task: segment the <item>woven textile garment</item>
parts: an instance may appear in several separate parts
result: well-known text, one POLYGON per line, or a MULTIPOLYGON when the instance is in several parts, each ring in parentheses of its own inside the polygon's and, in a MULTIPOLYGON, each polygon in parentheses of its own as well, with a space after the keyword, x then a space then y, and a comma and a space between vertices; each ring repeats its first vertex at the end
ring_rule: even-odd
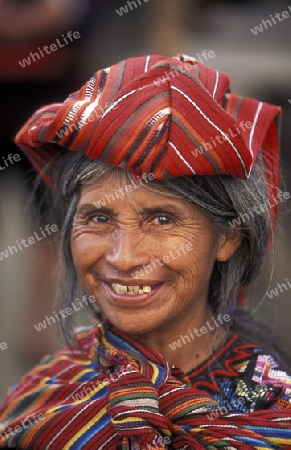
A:
POLYGON ((186 376, 177 368, 171 370, 160 353, 142 346, 109 324, 100 322, 90 329, 79 333, 80 349, 59 351, 55 356, 47 357, 12 390, 0 412, 0 422, 4 427, 0 439, 0 448, 30 449, 34 450, 91 449, 105 450, 122 449, 200 449, 240 450, 291 449, 291 378, 279 369, 272 357, 266 355, 255 346, 242 340, 236 335, 230 336, 214 355, 186 376))

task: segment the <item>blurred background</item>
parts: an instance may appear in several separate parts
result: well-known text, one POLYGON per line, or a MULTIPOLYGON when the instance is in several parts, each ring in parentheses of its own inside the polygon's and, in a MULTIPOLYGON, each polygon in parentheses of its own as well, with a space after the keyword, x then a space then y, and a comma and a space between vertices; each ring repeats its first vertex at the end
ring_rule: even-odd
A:
MULTIPOLYGON (((27 118, 39 107, 46 103, 62 101, 72 92, 78 89, 97 70, 130 56, 153 53, 171 56, 177 53, 185 53, 198 58, 204 50, 214 52, 215 56, 202 61, 207 65, 228 73, 232 80, 232 90, 240 94, 280 105, 283 109, 282 144, 283 190, 291 193, 291 156, 290 152, 291 132, 291 6, 284 0, 254 1, 139 0, 127 2, 122 0, 0 0, 0 214, 0 254, 15 243, 34 235, 39 229, 39 224, 26 206, 33 187, 33 172, 25 158, 13 143, 14 135, 27 118), (49 55, 38 50, 55 43, 58 38, 63 46, 49 55), (80 37, 65 45, 64 37, 70 31, 79 31, 80 37), (25 64, 30 52, 40 54, 25 64), (9 153, 21 155, 11 162, 8 158, 9 153), (282 19, 282 11, 289 11, 290 17, 282 19), (280 21, 275 13, 280 13, 280 21)), ((54 325, 38 332, 34 326, 52 314, 55 307, 57 276, 57 266, 50 239, 46 238, 0 261, 0 402, 9 387, 46 354, 62 346, 54 325)), ((271 299, 263 294, 269 289, 267 275, 254 298, 257 317, 266 321, 281 338, 286 349, 291 348, 290 321, 291 304, 290 299, 291 292, 284 289, 271 299)), ((270 287, 291 281, 290 254, 290 199, 281 209, 281 227, 276 249, 275 265, 270 287)))

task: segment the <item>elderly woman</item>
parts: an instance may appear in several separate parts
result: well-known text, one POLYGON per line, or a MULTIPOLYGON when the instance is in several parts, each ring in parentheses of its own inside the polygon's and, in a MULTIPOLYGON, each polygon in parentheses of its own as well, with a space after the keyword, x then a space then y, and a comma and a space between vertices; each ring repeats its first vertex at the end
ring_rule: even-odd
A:
POLYGON ((251 321, 247 311, 248 298, 255 296, 251 286, 264 262, 266 251, 271 249, 279 199, 277 129, 281 108, 230 93, 228 77, 185 55, 170 58, 155 55, 129 59, 97 72, 82 88, 63 103, 40 108, 18 134, 16 141, 29 158, 51 192, 50 224, 57 224, 61 230, 62 270, 60 308, 54 315, 61 324, 70 346, 46 358, 8 394, 0 414, 2 429, 0 448, 48 450, 73 449, 291 449, 291 377, 286 374, 284 355, 271 345, 268 333, 251 321), (74 331, 72 325, 73 311, 89 306, 96 317, 93 325, 74 331))

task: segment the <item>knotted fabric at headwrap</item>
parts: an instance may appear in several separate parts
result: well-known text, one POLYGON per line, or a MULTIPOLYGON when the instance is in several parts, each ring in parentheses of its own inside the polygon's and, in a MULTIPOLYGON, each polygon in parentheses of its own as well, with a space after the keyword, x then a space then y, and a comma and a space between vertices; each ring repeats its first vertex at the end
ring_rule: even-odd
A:
POLYGON ((57 353, 56 357, 47 357, 5 400, 4 415, 0 414, 0 437, 0 448, 28 448, 32 450, 78 449, 119 450, 160 450, 170 448, 175 450, 198 449, 230 449, 245 450, 278 448, 291 449, 291 417, 288 405, 277 407, 273 388, 270 389, 269 409, 242 414, 222 413, 219 405, 210 395, 172 375, 170 367, 159 352, 144 347, 108 323, 100 323, 93 332, 90 345, 86 344, 86 353, 91 351, 91 357, 77 349, 64 350, 57 353), (211 412, 217 413, 212 417, 211 412))
MULTIPOLYGON (((68 150, 82 152, 94 159, 99 159, 109 164, 127 169, 138 175, 152 172, 158 180, 185 175, 202 175, 225 174, 244 179, 248 178, 259 151, 262 150, 268 179, 269 196, 278 194, 273 187, 278 185, 278 119, 281 111, 280 107, 230 93, 228 76, 224 73, 205 66, 193 58, 182 55, 172 58, 156 55, 131 58, 99 71, 78 91, 70 95, 63 103, 46 106, 38 110, 28 121, 17 135, 16 142, 28 156, 37 171, 41 172, 46 183, 51 185, 52 166, 44 168, 60 150, 60 146, 68 150)), ((271 212, 275 218, 277 212, 274 207, 271 212)))

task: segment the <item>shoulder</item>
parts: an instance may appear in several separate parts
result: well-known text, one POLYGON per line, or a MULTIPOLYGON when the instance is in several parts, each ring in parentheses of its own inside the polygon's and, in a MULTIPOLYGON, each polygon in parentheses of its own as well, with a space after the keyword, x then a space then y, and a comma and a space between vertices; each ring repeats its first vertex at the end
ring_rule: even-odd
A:
MULTIPOLYGON (((74 335, 75 341, 74 345, 69 346, 65 347, 51 355, 45 356, 40 362, 36 368, 39 372, 44 371, 48 373, 51 369, 53 372, 56 368, 61 369, 62 365, 70 364, 72 367, 77 366, 85 366, 91 363, 90 355, 96 324, 89 327, 79 327, 74 330, 74 335)), ((61 372, 59 375, 62 376, 61 372)))
POLYGON ((54 384, 64 384, 77 377, 82 373, 92 372, 94 369, 94 365, 90 355, 91 347, 96 323, 92 326, 84 328, 77 328, 75 331, 75 340, 76 342, 74 346, 67 346, 53 354, 44 356, 36 366, 21 379, 19 383, 11 387, 5 400, 4 405, 13 400, 13 398, 27 393, 34 390, 37 385, 40 388, 54 384))

